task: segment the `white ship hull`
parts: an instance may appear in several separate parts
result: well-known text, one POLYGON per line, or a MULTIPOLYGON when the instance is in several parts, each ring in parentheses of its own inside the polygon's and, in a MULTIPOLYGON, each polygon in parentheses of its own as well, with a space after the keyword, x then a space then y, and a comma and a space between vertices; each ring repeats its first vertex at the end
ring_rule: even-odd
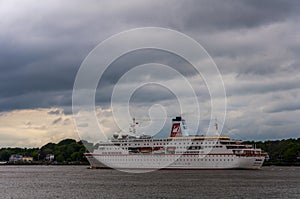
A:
POLYGON ((86 154, 86 158, 87 157, 92 167, 99 168, 131 169, 147 169, 151 170, 158 169, 187 169, 191 170, 196 169, 260 169, 264 161, 265 157, 261 156, 253 157, 243 157, 245 156, 238 157, 234 155, 173 155, 124 155, 120 156, 108 155, 86 154))

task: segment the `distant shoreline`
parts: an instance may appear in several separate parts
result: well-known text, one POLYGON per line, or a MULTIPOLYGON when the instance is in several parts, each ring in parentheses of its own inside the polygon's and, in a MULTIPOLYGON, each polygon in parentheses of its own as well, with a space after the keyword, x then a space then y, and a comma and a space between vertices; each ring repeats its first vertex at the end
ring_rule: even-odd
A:
MULTIPOLYGON (((78 141, 71 139, 65 139, 56 144, 54 143, 49 143, 45 145, 40 148, 0 148, 0 166, 3 165, 89 165, 89 163, 84 155, 87 150, 92 152, 96 147, 97 149, 97 144, 90 143, 84 140, 78 141), (12 159, 13 155, 20 159, 12 159)), ((269 154, 269 160, 264 162, 263 166, 300 166, 300 138, 296 139, 287 139, 271 141, 244 141, 243 143, 249 144, 261 149, 269 154)))
POLYGON ((17 163, 13 163, 8 162, 0 164, 0 166, 21 166, 25 165, 26 166, 37 165, 54 166, 63 166, 68 165, 72 166, 73 165, 84 166, 88 166, 91 165, 87 162, 81 162, 75 163, 71 162, 61 163, 50 163, 40 162, 24 163, 23 162, 17 163))
MULTIPOLYGON (((89 166, 91 165, 87 162, 84 162, 80 163, 64 163, 54 164, 36 163, 20 163, 14 164, 12 163, 0 164, 0 166, 89 166)), ((300 165, 300 164, 275 164, 263 163, 265 164, 261 167, 299 167, 300 165)))

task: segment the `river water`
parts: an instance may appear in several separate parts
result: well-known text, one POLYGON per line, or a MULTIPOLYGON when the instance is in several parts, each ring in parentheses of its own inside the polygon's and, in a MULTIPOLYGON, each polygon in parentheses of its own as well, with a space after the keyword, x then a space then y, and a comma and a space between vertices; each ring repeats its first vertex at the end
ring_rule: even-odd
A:
POLYGON ((114 170, 106 169, 86 169, 86 166, 0 166, 0 198, 96 198, 232 198, 300 198, 300 167, 264 167, 260 170, 161 170, 153 172, 140 174, 126 173, 114 170))

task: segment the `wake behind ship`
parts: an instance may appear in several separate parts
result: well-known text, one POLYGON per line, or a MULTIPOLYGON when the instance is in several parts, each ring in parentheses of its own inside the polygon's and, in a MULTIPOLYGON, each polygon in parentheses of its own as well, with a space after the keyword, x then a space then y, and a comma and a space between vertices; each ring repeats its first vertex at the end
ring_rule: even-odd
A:
POLYGON ((147 169, 151 170, 158 169, 257 169, 261 168, 267 153, 262 153, 261 149, 253 148, 253 146, 245 144, 238 140, 233 140, 226 136, 188 136, 186 129, 185 120, 180 117, 176 117, 172 122, 170 137, 166 138, 154 138, 146 135, 140 136, 118 135, 114 135, 111 140, 100 142, 98 148, 94 152, 85 154, 91 165, 91 167, 100 168, 131 169, 147 169))

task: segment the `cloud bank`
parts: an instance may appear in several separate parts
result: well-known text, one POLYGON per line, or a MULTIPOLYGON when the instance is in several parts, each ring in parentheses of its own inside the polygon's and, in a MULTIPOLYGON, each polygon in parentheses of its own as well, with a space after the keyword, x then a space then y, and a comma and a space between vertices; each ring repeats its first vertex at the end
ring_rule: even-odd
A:
MULTIPOLYGON (((71 115, 72 89, 76 74, 83 60, 97 44, 113 34, 132 28, 148 26, 155 26, 169 28, 180 31, 190 36, 203 45, 216 63, 223 77, 228 97, 228 110, 224 133, 237 138, 261 140, 299 137, 299 124, 296 119, 300 117, 300 64, 300 25, 300 3, 296 1, 284 1, 280 0, 266 1, 229 0, 225 1, 206 0, 200 1, 145 1, 135 0, 123 2, 111 1, 78 1, 70 3, 69 1, 22 1, 0 1, 0 113, 0 129, 1 145, 39 146, 47 141, 56 141, 67 136, 78 138, 71 115)), ((104 110, 109 110, 109 104, 113 87, 123 73, 131 67, 150 62, 162 63, 171 66, 190 78, 194 75, 193 69, 183 60, 169 53, 147 50, 129 53, 114 62, 100 83, 96 98, 97 105, 104 110)), ((144 87, 136 93, 132 100, 134 106, 145 108, 155 104, 162 104, 170 110, 177 100, 163 88, 144 87)), ((197 96, 203 101, 203 117, 209 110, 209 95, 203 82, 198 82, 197 96)), ((141 80, 146 78, 172 80, 172 77, 157 73, 156 75, 140 74, 141 80)), ((110 123, 102 123, 108 131, 114 132, 116 128, 109 129, 110 123)))

